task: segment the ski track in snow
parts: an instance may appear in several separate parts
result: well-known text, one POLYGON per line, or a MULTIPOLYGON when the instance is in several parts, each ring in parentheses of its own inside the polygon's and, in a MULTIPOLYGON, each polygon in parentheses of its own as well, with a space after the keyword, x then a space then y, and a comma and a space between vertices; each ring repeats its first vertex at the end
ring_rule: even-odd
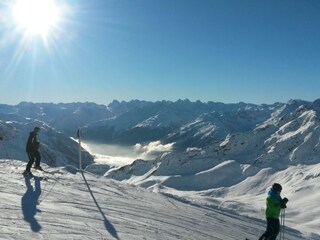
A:
MULTIPOLYGON (((1 198, 0 239, 97 239, 146 240, 152 239, 173 240, 179 239, 188 240, 202 240, 214 239, 221 240, 246 239, 256 239, 265 231, 265 223, 261 221, 234 214, 230 212, 209 208, 199 205, 188 204, 170 197, 141 188, 128 185, 84 172, 71 173, 62 168, 55 169, 53 174, 34 171, 35 175, 40 177, 26 177, 21 174, 26 164, 15 160, 0 160, 1 166, 0 170, 1 198)), ((307 239, 300 236, 298 232, 288 229, 285 235, 288 240, 307 239)), ((43 164, 44 168, 49 168, 43 164)))

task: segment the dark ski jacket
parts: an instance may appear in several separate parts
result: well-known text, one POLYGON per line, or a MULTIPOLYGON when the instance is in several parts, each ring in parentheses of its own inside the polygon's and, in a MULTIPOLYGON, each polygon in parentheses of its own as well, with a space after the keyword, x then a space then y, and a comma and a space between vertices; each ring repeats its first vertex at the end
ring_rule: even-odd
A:
POLYGON ((33 131, 32 133, 31 131, 27 142, 26 149, 27 152, 36 152, 39 148, 40 144, 37 139, 37 132, 33 131))

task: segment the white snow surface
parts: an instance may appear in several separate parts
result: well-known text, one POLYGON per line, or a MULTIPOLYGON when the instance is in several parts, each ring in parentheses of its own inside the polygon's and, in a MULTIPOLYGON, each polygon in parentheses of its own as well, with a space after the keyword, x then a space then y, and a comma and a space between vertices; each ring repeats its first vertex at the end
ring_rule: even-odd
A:
MULTIPOLYGON (((137 159, 116 147, 117 156, 93 154, 97 163, 90 165, 92 158, 88 158, 86 170, 83 174, 73 167, 65 166, 69 165, 78 166, 78 147, 76 143, 55 130, 44 122, 17 116, 7 116, 0 120, 0 134, 3 139, 0 143, 0 164, 1 198, 0 239, 175 239, 258 239, 265 229, 264 211, 266 192, 275 181, 283 186, 282 197, 290 198, 286 212, 286 239, 320 239, 320 207, 318 203, 320 192, 320 113, 319 100, 310 104, 300 101, 290 102, 273 113, 271 117, 263 122, 256 119, 259 115, 244 114, 216 116, 218 113, 203 114, 195 120, 185 121, 181 128, 170 135, 174 141, 186 135, 208 144, 191 146, 185 151, 175 151, 171 141, 164 142, 158 141, 136 144, 134 149, 129 151, 145 158, 137 159), (26 178, 21 174, 25 168, 26 158, 24 147, 29 132, 35 125, 43 127, 39 137, 41 142, 42 165, 53 174, 35 172, 40 178, 26 178), (160 151, 162 155, 153 160, 146 160, 155 152, 160 151), (212 136, 221 136, 213 141, 205 141, 212 136)), ((180 113, 170 110, 168 114, 145 118, 135 113, 124 116, 113 123, 120 127, 131 126, 133 120, 143 126, 165 126, 180 113)))
POLYGON ((289 201, 286 211, 286 225, 296 229, 308 236, 314 234, 320 239, 319 231, 320 221, 319 217, 320 209, 318 202, 320 195, 320 164, 308 165, 301 164, 283 169, 278 171, 272 168, 262 168, 247 164, 242 164, 233 160, 227 160, 210 167, 211 159, 194 159, 189 161, 182 157, 180 159, 175 155, 176 161, 168 160, 170 154, 159 161, 137 161, 130 166, 126 166, 116 170, 112 169, 107 172, 105 176, 127 183, 143 187, 152 191, 178 196, 191 202, 204 206, 210 206, 224 208, 236 213, 252 217, 261 220, 265 219, 264 211, 266 194, 274 182, 278 182, 283 186, 282 197, 287 197, 289 201))
POLYGON ((286 212, 286 221, 287 225, 300 231, 307 235, 313 234, 320 235, 320 206, 318 202, 320 195, 320 164, 319 160, 320 144, 320 120, 316 111, 300 108, 287 115, 273 117, 256 127, 253 131, 237 134, 230 134, 223 140, 205 148, 177 153, 178 152, 167 153, 152 161, 136 161, 130 165, 119 168, 110 169, 105 173, 106 177, 145 188, 157 192, 178 196, 201 205, 212 206, 220 206, 241 214, 263 220, 265 218, 263 209, 265 205, 266 192, 274 182, 280 183, 283 187, 282 197, 289 198, 288 208, 286 212))
MULTIPOLYGON (((241 216, 223 208, 215 208, 172 197, 171 195, 156 193, 143 188, 137 187, 101 177, 96 176, 87 172, 81 172, 72 167, 50 168, 43 163, 44 168, 52 173, 33 171, 37 177, 32 178, 21 175, 26 163, 16 160, 0 159, 0 170, 1 197, 0 206, 1 210, 0 227, 0 239, 111 239, 134 240, 162 239, 173 240, 179 239, 202 240, 215 239, 219 240, 244 239, 256 239, 265 230, 265 222, 257 219, 241 216)), ((305 237, 295 230, 286 228, 285 237, 290 240, 307 239, 320 239, 315 237, 305 237)), ((306 178, 316 181, 316 177, 310 171, 306 178)), ((299 194, 305 194, 305 190, 302 186, 299 194)), ((310 212, 309 217, 316 216, 310 212)), ((301 195, 301 205, 304 199, 301 195)), ((253 202, 250 197, 246 197, 253 202)))

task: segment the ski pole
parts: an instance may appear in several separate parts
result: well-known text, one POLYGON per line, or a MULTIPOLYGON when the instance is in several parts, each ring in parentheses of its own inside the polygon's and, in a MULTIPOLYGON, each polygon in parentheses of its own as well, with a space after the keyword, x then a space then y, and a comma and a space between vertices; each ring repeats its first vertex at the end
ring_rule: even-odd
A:
POLYGON ((282 240, 283 228, 283 209, 281 212, 280 225, 281 229, 280 230, 280 240, 282 240))
POLYGON ((284 240, 285 232, 285 210, 284 208, 284 212, 283 223, 283 238, 284 240))
POLYGON ((82 170, 82 163, 81 148, 81 128, 78 128, 77 133, 78 140, 79 146, 79 168, 81 172, 82 170))
POLYGON ((280 234, 280 240, 282 239, 284 240, 284 235, 285 221, 285 209, 282 209, 281 220, 281 224, 282 228, 280 234))

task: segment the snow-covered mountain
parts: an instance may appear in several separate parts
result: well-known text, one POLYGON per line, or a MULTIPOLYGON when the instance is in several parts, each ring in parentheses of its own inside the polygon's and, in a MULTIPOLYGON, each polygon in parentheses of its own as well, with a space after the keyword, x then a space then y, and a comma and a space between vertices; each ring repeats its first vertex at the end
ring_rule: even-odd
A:
POLYGON ((15 115, 20 117, 36 119, 40 121, 44 122, 50 126, 58 131, 71 135, 75 134, 76 130, 80 127, 88 123, 107 118, 114 115, 107 109, 106 106, 88 102, 84 103, 61 103, 57 104, 49 103, 38 103, 22 102, 18 104, 13 106, 5 105, 0 105, 0 113, 5 114, 15 115))
POLYGON ((221 204, 234 208, 241 209, 241 212, 256 217, 262 216, 260 209, 263 205, 265 190, 274 182, 280 182, 284 187, 284 193, 288 198, 294 200, 290 204, 292 211, 288 210, 289 223, 293 226, 320 234, 318 227, 319 223, 315 218, 309 216, 310 212, 320 214, 320 208, 317 204, 317 199, 320 186, 318 179, 320 175, 320 127, 318 101, 312 103, 303 101, 290 101, 281 108, 277 109, 270 118, 257 126, 251 131, 229 134, 223 139, 203 148, 190 148, 183 152, 175 152, 167 153, 152 161, 139 160, 130 165, 108 171, 104 176, 146 188, 154 191, 174 194, 210 205, 217 205, 221 204))
POLYGON ((139 143, 146 144, 151 142, 160 140, 164 143, 170 143, 175 142, 176 148, 198 147, 202 147, 207 145, 218 139, 224 137, 229 133, 241 132, 251 130, 258 124, 268 119, 275 110, 284 106, 280 103, 269 105, 258 105, 241 103, 233 104, 214 103, 214 102, 203 103, 199 101, 195 102, 191 102, 188 100, 179 100, 175 102, 165 101, 152 103, 148 102, 143 102, 139 105, 136 101, 129 108, 127 104, 118 102, 110 104, 107 108, 112 112, 120 112, 115 110, 118 108, 127 110, 114 117, 87 124, 83 130, 86 139, 92 141, 96 141, 113 144, 132 145, 139 143))
MULTIPOLYGON (((11 159, 18 159, 27 162, 28 160, 26 152, 26 143, 30 133, 34 128, 36 126, 40 127, 41 129, 38 139, 41 143, 40 148, 40 152, 42 157, 41 161, 51 165, 49 166, 79 165, 78 154, 79 156, 78 144, 68 137, 52 128, 45 123, 38 120, 20 117, 16 115, 11 115, 1 114, 0 121, 0 134, 1 138, 0 143, 0 158, 11 159)), ((93 158, 87 151, 82 151, 83 161, 83 165, 85 166, 93 163, 93 158)))
POLYGON ((199 147, 205 146, 216 140, 224 137, 229 133, 248 131, 252 129, 258 124, 268 119, 275 110, 283 106, 280 102, 270 105, 258 105, 242 103, 232 104, 228 104, 211 102, 203 103, 199 101, 195 102, 191 102, 187 99, 174 102, 168 101, 149 102, 145 101, 133 100, 129 102, 123 102, 113 101, 108 106, 100 105, 93 103, 71 103, 67 104, 61 103, 57 104, 49 103, 33 103, 23 102, 14 106, 4 105, 0 105, 0 114, 9 114, 13 117, 28 118, 36 119, 45 123, 58 131, 70 136, 75 136, 75 132, 79 127, 83 127, 83 136, 85 140, 103 143, 126 145, 143 144, 147 144, 153 141, 160 141, 164 143, 175 143, 176 148, 199 147))
MULTIPOLYGON (((131 164, 117 168, 96 164, 90 165, 87 170, 105 177, 142 187, 151 191, 177 197, 185 202, 215 208, 224 208, 259 219, 265 219, 262 209, 265 199, 265 192, 273 182, 279 182, 284 186, 283 195, 290 199, 287 211, 287 225, 306 233, 314 233, 314 239, 319 239, 319 220, 320 208, 317 203, 319 189, 320 163, 320 137, 319 127, 320 99, 313 102, 298 100, 290 100, 287 104, 258 105, 241 103, 233 104, 191 102, 185 99, 174 102, 163 101, 155 103, 135 100, 130 102, 113 102, 107 106, 91 104, 87 107, 81 104, 83 108, 91 111, 79 111, 84 114, 82 120, 79 112, 69 109, 63 114, 58 110, 59 121, 54 120, 54 108, 44 108, 40 111, 46 114, 40 114, 37 107, 36 115, 27 115, 24 110, 12 111, 17 106, 0 105, 0 136, 4 136, 4 141, 0 141, 2 158, 19 159, 25 160, 24 146, 29 131, 36 125, 40 124, 43 130, 39 137, 43 137, 44 162, 50 165, 77 165, 77 145, 67 134, 82 126, 84 139, 101 142, 135 145, 141 149, 151 147, 155 144, 160 147, 169 146, 167 151, 156 159, 147 161, 137 160, 131 164), (66 129, 56 123, 68 121, 66 129), (96 107, 100 109, 96 116, 94 111, 96 107)), ((93 161, 88 154, 87 164, 93 161)), ((69 108, 68 104, 63 106, 69 108)))
MULTIPOLYGON (((178 239, 189 240, 222 240, 257 239, 265 230, 265 222, 235 214, 223 208, 212 208, 194 203, 190 203, 174 197, 157 193, 153 193, 147 190, 95 176, 86 172, 80 172, 70 166, 53 169, 43 166, 52 173, 45 173, 37 172, 38 177, 31 178, 20 175, 23 168, 20 161, 1 159, 0 164, 0 172, 1 198, 0 239, 40 239, 53 240, 57 239, 64 240, 96 239, 121 240, 152 240, 159 239, 174 240, 178 239)), ((307 237, 295 230, 286 227, 285 235, 286 239, 295 240, 319 240, 317 236, 307 237)))

